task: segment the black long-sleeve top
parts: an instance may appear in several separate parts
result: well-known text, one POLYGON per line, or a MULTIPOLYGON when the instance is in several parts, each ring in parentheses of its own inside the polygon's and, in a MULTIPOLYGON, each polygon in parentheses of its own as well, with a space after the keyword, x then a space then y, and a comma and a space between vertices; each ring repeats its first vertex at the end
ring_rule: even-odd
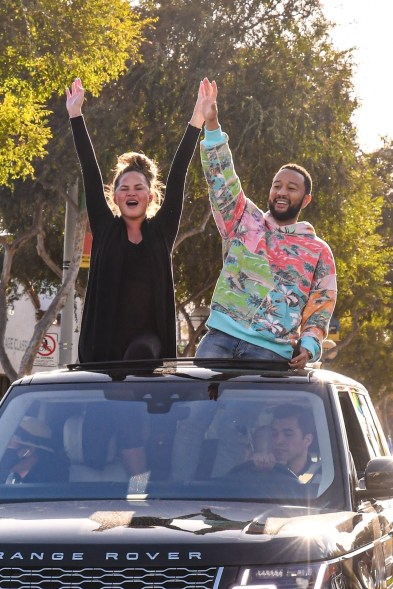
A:
MULTIPOLYGON (((126 259, 135 255, 127 249, 130 245, 124 220, 113 214, 107 203, 101 174, 83 116, 70 118, 75 145, 82 171, 89 221, 93 237, 89 276, 82 320, 78 351, 80 362, 91 362, 122 359, 120 339, 126 343, 141 326, 129 325, 123 320, 132 321, 133 312, 129 313, 124 311, 124 292, 127 288, 127 279, 124 275, 124 268, 132 269, 126 259)), ((168 177, 163 204, 153 218, 143 220, 142 228, 142 246, 145 258, 149 263, 146 269, 147 282, 153 289, 150 298, 154 306, 149 328, 153 326, 161 342, 162 357, 176 357, 176 323, 174 289, 171 257, 174 242, 179 228, 186 175, 200 132, 198 128, 188 125, 174 157, 168 177)))

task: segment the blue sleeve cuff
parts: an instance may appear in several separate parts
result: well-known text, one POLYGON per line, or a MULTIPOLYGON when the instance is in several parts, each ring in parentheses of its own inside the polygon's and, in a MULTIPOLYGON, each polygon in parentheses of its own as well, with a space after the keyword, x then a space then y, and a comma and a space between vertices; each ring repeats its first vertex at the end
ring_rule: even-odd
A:
POLYGON ((226 134, 222 132, 221 127, 220 125, 218 128, 210 131, 205 129, 205 134, 204 138, 201 143, 207 148, 224 142, 226 139, 226 134))
POLYGON ((309 362, 317 361, 320 357, 321 353, 321 351, 320 347, 317 341, 313 337, 309 336, 303 336, 305 337, 301 337, 301 346, 305 348, 312 353, 312 357, 309 362))

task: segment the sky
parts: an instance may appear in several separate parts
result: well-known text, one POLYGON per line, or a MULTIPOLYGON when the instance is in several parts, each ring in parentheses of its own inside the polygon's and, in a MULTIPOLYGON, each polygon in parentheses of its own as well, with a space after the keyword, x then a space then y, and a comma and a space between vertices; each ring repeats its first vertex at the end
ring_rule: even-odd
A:
POLYGON ((356 112, 353 120, 358 130, 358 136, 360 147, 365 151, 373 151, 382 145, 381 136, 386 136, 393 139, 393 0, 322 0, 325 16, 338 24, 330 33, 334 44, 339 50, 354 47, 354 58, 355 66, 353 79, 356 97, 360 103, 360 107, 356 112))

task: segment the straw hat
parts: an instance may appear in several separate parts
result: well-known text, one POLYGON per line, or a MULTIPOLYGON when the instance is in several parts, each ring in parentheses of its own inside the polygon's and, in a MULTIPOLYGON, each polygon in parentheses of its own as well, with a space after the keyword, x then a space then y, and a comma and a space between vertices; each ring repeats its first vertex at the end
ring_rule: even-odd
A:
POLYGON ((37 418, 28 416, 24 417, 16 431, 12 441, 20 445, 37 448, 51 452, 55 451, 51 447, 52 434, 51 429, 45 422, 37 418))

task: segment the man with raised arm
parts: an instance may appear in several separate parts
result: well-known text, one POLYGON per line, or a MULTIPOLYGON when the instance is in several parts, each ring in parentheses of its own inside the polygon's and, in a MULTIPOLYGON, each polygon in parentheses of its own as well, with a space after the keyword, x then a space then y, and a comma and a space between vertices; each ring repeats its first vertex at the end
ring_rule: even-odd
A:
POLYGON ((227 134, 222 131, 218 120, 217 87, 214 81, 206 85, 202 107, 205 120, 205 137, 201 144, 202 165, 208 185, 213 215, 222 238, 224 255, 223 266, 212 297, 210 315, 207 322, 208 331, 197 348, 197 357, 216 357, 289 361, 290 368, 304 368, 307 362, 317 360, 321 354, 323 340, 326 336, 336 300, 337 291, 334 258, 328 245, 316 235, 314 228, 308 222, 298 222, 299 214, 311 201, 312 180, 310 174, 301 166, 291 163, 283 165, 274 176, 268 199, 268 212, 261 211, 244 193, 239 179, 235 172, 227 134), (299 340, 297 355, 293 357, 293 349, 299 340))

